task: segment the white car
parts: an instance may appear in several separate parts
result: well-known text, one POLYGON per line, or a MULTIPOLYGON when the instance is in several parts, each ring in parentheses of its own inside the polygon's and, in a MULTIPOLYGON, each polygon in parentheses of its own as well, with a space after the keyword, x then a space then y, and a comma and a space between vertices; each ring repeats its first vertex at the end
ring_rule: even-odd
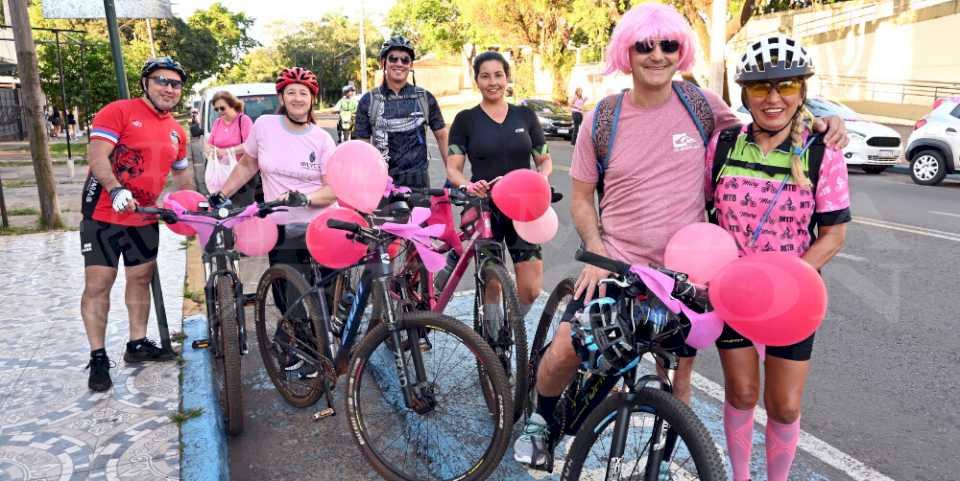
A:
POLYGON ((946 175, 960 171, 960 96, 935 100, 932 111, 917 122, 909 138, 906 153, 906 157, 910 164, 911 179, 919 185, 938 185, 946 175))
MULTIPOLYGON (((881 124, 864 120, 854 111, 845 105, 820 97, 812 97, 806 100, 807 107, 813 115, 819 118, 838 116, 844 120, 847 129, 850 142, 843 151, 847 166, 858 166, 867 173, 874 174, 881 173, 891 166, 896 165, 903 153, 902 140, 899 134, 895 130, 881 124)), ((752 117, 743 105, 734 112, 745 123, 752 122, 752 117)))

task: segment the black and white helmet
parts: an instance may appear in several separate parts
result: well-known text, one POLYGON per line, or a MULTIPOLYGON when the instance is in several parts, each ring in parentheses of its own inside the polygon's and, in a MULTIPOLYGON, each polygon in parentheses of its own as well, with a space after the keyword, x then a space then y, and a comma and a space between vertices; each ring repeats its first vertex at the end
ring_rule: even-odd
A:
POLYGON ((807 50, 796 41, 781 34, 776 34, 752 43, 747 46, 747 50, 738 63, 736 74, 736 83, 743 83, 801 77, 806 79, 814 74, 814 64, 807 50))
POLYGON ((639 358, 634 342, 634 328, 629 319, 625 319, 618 315, 616 301, 608 297, 592 300, 585 306, 581 314, 573 321, 571 334, 573 346, 586 370, 604 375, 621 374, 636 365, 639 358))

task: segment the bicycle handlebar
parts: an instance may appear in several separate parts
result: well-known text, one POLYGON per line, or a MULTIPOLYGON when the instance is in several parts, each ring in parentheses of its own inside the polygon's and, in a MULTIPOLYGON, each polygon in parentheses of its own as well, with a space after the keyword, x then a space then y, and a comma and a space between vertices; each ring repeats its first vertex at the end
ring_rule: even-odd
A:
MULTIPOLYGON (((611 272, 622 277, 633 285, 644 285, 639 276, 631 272, 631 265, 623 262, 584 250, 581 246, 575 255, 575 259, 611 272)), ((705 292, 701 289, 698 294, 697 287, 690 283, 688 275, 684 273, 674 271, 665 267, 651 264, 650 267, 672 278, 675 282, 672 296, 689 306, 703 302, 705 292)))
POLYGON ((347 231, 356 234, 360 234, 362 229, 360 225, 352 222, 341 221, 336 219, 328 219, 327 222, 327 226, 331 228, 347 231))

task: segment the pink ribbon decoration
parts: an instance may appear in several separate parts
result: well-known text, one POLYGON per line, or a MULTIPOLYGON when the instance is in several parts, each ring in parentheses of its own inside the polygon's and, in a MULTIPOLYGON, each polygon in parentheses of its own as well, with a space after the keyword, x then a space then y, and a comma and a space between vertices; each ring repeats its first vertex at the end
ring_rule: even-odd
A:
MULTIPOLYGON (((169 199, 171 208, 176 214, 179 222, 184 222, 195 230, 202 246, 206 246, 218 221, 209 217, 188 214, 186 209, 175 200, 169 199)), ((229 230, 234 226, 256 215, 259 209, 256 204, 251 204, 240 214, 219 223, 229 230)))
POLYGON ((675 280, 665 274, 647 266, 632 265, 630 271, 639 276, 648 289, 661 300, 668 309, 675 314, 682 312, 690 321, 691 326, 690 331, 685 340, 686 344, 697 349, 702 349, 714 343, 721 334, 723 327, 723 321, 712 311, 701 314, 692 310, 671 295, 675 286, 675 280))
POLYGON ((382 226, 383 230, 411 242, 414 246, 425 267, 431 274, 439 271, 446 265, 446 259, 444 255, 432 250, 433 239, 442 235, 446 224, 435 224, 425 227, 420 226, 430 217, 430 209, 423 207, 417 207, 412 210, 409 221, 404 224, 386 222, 382 226))
POLYGON ((402 186, 399 187, 394 184, 392 177, 388 176, 388 180, 386 188, 383 197, 388 199, 392 194, 405 193, 411 193, 411 188, 402 186))

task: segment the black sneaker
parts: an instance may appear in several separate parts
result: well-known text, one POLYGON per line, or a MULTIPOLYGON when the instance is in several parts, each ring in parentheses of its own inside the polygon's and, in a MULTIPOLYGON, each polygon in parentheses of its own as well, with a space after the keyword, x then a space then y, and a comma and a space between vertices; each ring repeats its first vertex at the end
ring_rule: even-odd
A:
POLYGON ((144 339, 133 342, 128 342, 126 350, 124 354, 124 361, 128 363, 136 363, 148 361, 169 361, 176 358, 176 354, 171 351, 165 351, 158 346, 155 342, 145 337, 144 339))
POLYGON ((104 392, 108 390, 112 387, 112 381, 109 374, 110 364, 110 359, 106 356, 92 356, 86 367, 90 372, 88 383, 88 387, 95 392, 104 392))

